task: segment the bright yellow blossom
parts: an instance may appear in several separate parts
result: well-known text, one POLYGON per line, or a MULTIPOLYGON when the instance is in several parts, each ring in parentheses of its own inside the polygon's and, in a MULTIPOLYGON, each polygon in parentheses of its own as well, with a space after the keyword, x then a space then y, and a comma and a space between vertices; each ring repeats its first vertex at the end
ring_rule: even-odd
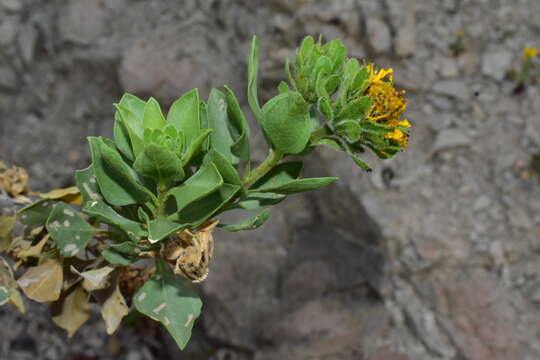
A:
POLYGON ((401 120, 401 116, 406 109, 407 105, 404 97, 405 91, 398 91, 393 85, 393 79, 392 77, 393 69, 380 69, 376 71, 373 64, 369 64, 367 67, 370 75, 369 80, 370 84, 367 91, 367 95, 372 99, 372 106, 367 117, 368 120, 379 122, 385 125, 391 126, 395 129, 383 135, 388 139, 392 140, 401 146, 406 147, 408 143, 408 134, 403 130, 410 128, 411 124, 407 119, 401 120))
POLYGON ((523 50, 523 57, 524 61, 528 61, 535 57, 539 54, 540 50, 538 48, 532 47, 525 47, 523 50))

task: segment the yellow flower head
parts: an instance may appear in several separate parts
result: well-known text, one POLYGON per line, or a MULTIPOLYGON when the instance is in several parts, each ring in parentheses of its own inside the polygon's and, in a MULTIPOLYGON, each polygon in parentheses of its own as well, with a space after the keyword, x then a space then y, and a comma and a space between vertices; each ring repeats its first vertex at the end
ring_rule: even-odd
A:
POLYGON ((532 47, 525 47, 523 50, 523 59, 526 61, 530 60, 538 55, 540 51, 538 48, 532 47))
POLYGON ((407 104, 404 97, 405 91, 398 90, 393 86, 392 69, 381 69, 376 71, 373 64, 368 64, 368 70, 370 74, 369 81, 370 84, 367 90, 367 94, 372 100, 372 105, 367 119, 373 121, 379 122, 385 125, 392 126, 394 129, 386 134, 385 137, 394 141, 403 147, 407 146, 407 141, 408 135, 405 130, 411 127, 410 123, 407 119, 401 120, 401 116, 406 109, 407 104))
POLYGON ((369 82, 372 83, 381 83, 386 76, 389 75, 389 82, 391 83, 393 82, 393 78, 391 74, 393 73, 393 69, 392 68, 386 69, 380 69, 376 72, 373 64, 368 64, 367 67, 370 75, 369 82))

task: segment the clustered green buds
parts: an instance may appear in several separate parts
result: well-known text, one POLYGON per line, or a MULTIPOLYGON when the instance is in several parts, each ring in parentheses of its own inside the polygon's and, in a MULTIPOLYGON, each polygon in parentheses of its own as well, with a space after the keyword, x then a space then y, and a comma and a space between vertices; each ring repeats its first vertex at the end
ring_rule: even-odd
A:
MULTIPOLYGON (((213 253, 213 230, 215 226, 231 231, 256 229, 268 219, 272 206, 284 200, 287 195, 318 189, 336 181, 335 177, 301 178, 302 161, 283 161, 288 155, 303 155, 318 145, 327 145, 346 152, 365 170, 370 167, 356 155, 368 147, 381 157, 389 157, 402 148, 407 126, 398 119, 404 109, 404 100, 384 78, 390 72, 376 73, 371 65, 363 66, 355 59, 348 59, 346 48, 339 39, 323 44, 307 37, 298 50, 293 69, 287 68, 290 86, 281 82, 278 94, 260 107, 257 89, 259 55, 257 38, 253 39, 248 69, 248 102, 268 141, 270 155, 255 168, 250 157, 249 126, 233 91, 227 87, 212 90, 207 101, 201 100, 197 89, 187 92, 173 103, 166 115, 155 99, 144 100, 126 93, 115 107, 114 138, 88 137, 92 158, 92 165, 75 173, 76 187, 80 193, 82 209, 71 205, 62 197, 41 199, 19 211, 18 218, 26 227, 25 236, 12 240, 6 250, 28 268, 16 284, 28 297, 39 302, 52 302, 53 320, 71 335, 87 320, 90 301, 100 305, 109 334, 114 332, 124 316, 134 309, 164 325, 181 349, 187 345, 195 319, 200 315, 202 303, 191 283, 205 280, 213 253), (222 224, 215 217, 230 209, 242 209, 252 214, 240 224, 222 224), (132 290, 124 274, 135 271, 145 275, 144 286, 132 290), (140 270, 149 259, 153 265, 145 272, 140 270)), ((0 301, 20 304, 12 272, 6 262, 0 268, 0 301)))

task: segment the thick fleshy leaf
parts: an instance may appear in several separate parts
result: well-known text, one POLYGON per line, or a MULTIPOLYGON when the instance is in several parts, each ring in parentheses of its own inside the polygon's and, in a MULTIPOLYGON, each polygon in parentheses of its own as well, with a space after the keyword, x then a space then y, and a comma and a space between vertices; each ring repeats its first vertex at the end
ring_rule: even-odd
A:
POLYGON ((135 306, 138 311, 155 320, 160 322, 169 332, 176 342, 180 349, 184 349, 190 337, 194 322, 201 313, 202 303, 199 297, 189 286, 183 279, 173 274, 171 270, 166 263, 158 259, 156 265, 157 271, 134 296, 134 302, 135 306))
MULTIPOLYGON (((306 178, 294 180, 273 188, 268 189, 267 191, 273 192, 283 194, 290 194, 309 191, 315 190, 321 188, 330 184, 334 182, 339 178, 336 177, 323 177, 319 178, 306 178)), ((266 191, 265 190, 257 189, 257 191, 266 191)))
POLYGON ((211 163, 206 163, 192 176, 181 185, 172 189, 168 192, 167 197, 172 196, 176 199, 177 212, 183 209, 188 205, 197 200, 209 194, 219 188, 223 183, 223 179, 215 165, 211 163))
POLYGON ((46 227, 53 240, 63 256, 68 257, 74 256, 85 249, 87 244, 93 236, 94 232, 94 228, 82 218, 78 212, 68 205, 63 203, 57 203, 47 220, 46 227))
POLYGON ((187 226, 185 225, 163 219, 157 219, 149 221, 148 226, 148 241, 151 243, 155 243, 187 226))
POLYGON ((257 120, 262 121, 262 112, 259 104, 258 97, 258 80, 259 58, 259 43, 257 37, 253 36, 251 44, 251 48, 250 55, 248 59, 248 102, 251 109, 257 120))
POLYGON ((274 205, 282 201, 286 198, 287 195, 267 192, 256 193, 258 192, 249 192, 246 197, 243 198, 237 203, 237 207, 247 210, 256 210, 272 205, 274 205))
POLYGON ((199 109, 199 96, 198 89, 194 89, 186 93, 172 104, 167 116, 167 122, 174 125, 179 130, 183 131, 185 135, 187 144, 192 142, 200 133, 201 127, 199 109))
POLYGON ((101 200, 102 198, 99 189, 94 171, 92 165, 86 168, 75 172, 75 177, 77 186, 82 195, 83 199, 83 204, 85 204, 89 201, 94 200, 101 200))
POLYGON ((300 94, 296 92, 288 92, 276 96, 266 103, 262 110, 263 115, 262 124, 265 133, 274 148, 279 151, 286 154, 297 154, 304 150, 309 140, 313 128, 313 124, 310 118, 308 105, 300 94))
POLYGON ((280 187, 280 186, 288 183, 291 181, 299 178, 303 166, 302 162, 284 162, 276 166, 263 177, 254 184, 250 189, 259 192, 266 192, 271 191, 271 189, 280 187))
POLYGON ((101 193, 110 204, 116 206, 122 206, 137 203, 144 203, 152 198, 152 194, 138 182, 133 173, 133 171, 122 159, 118 152, 107 145, 102 138, 94 137, 89 137, 88 140, 90 144, 92 156, 92 165, 101 193))
POLYGON ((165 118, 162 113, 161 108, 157 100, 152 97, 146 102, 143 113, 143 127, 146 131, 146 129, 160 129, 164 128, 167 124, 165 118))
POLYGON ((369 96, 364 96, 352 102, 347 104, 339 113, 337 118, 341 120, 343 119, 360 120, 364 119, 364 117, 368 115, 372 104, 372 100, 369 96))
POLYGON ((201 224, 208 219, 225 204, 240 190, 240 186, 228 184, 224 184, 208 196, 194 202, 188 207, 179 212, 176 217, 180 223, 184 223, 188 224, 192 227, 195 227, 201 224))
POLYGON ((41 199, 23 208, 18 211, 18 219, 24 224, 32 227, 44 225, 46 221, 56 202, 48 199, 41 199))
POLYGON ((102 251, 102 256, 111 264, 116 265, 120 265, 125 266, 131 264, 139 259, 139 255, 141 251, 147 251, 151 248, 144 247, 132 242, 124 242, 117 244, 113 244, 108 248, 102 251))
POLYGON ((212 149, 206 154, 204 161, 209 162, 214 164, 223 178, 224 182, 235 185, 242 185, 242 181, 235 167, 226 159, 224 155, 220 153, 216 149, 212 149))
POLYGON ((126 218, 117 213, 114 209, 101 200, 95 200, 90 202, 83 208, 83 212, 100 220, 108 224, 114 225, 124 231, 132 240, 136 241, 147 234, 142 229, 140 224, 137 222, 126 218))
POLYGON ((198 136, 189 143, 186 150, 181 158, 181 162, 183 166, 186 166, 190 161, 200 150, 204 150, 205 147, 204 144, 208 137, 212 133, 213 129, 203 129, 198 136))
POLYGON ((131 94, 124 94, 119 104, 114 104, 118 112, 118 116, 122 121, 128 133, 133 153, 133 158, 135 158, 143 148, 143 133, 144 129, 143 124, 143 115, 146 102, 131 94))
POLYGON ((115 113, 115 120, 113 130, 114 141, 116 146, 121 153, 130 161, 134 161, 134 155, 128 130, 124 123, 120 114, 117 110, 115 113))
POLYGON ((250 217, 241 223, 239 224, 226 225, 220 226, 225 230, 232 232, 240 231, 245 230, 251 230, 255 229, 259 227, 269 218, 271 213, 271 209, 265 209, 259 213, 250 217))
POLYGON ((38 302, 50 302, 55 301, 59 298, 63 283, 63 274, 62 265, 59 259, 53 258, 40 265, 28 269, 17 282, 19 286, 27 297, 38 302))
POLYGON ((237 100, 233 92, 229 87, 225 86, 225 90, 227 103, 227 108, 229 119, 229 130, 233 139, 233 143, 231 147, 231 153, 244 161, 249 161, 250 157, 249 132, 249 126, 237 100))
POLYGON ((335 124, 335 127, 337 134, 345 138, 349 142, 356 142, 360 138, 361 134, 361 128, 357 120, 342 120, 335 124))
POLYGON ((145 146, 143 150, 136 159, 133 165, 139 175, 151 178, 160 186, 166 187, 178 180, 181 180, 184 176, 184 172, 181 161, 173 152, 156 145, 151 144, 145 146))
POLYGON ((52 319, 55 324, 67 331, 68 337, 72 337, 76 332, 90 317, 90 307, 88 294, 86 292, 81 286, 77 286, 60 300, 52 304, 51 309, 52 319))
POLYGON ((232 154, 231 147, 235 144, 229 129, 229 124, 228 105, 226 95, 222 92, 216 89, 212 89, 208 101, 208 125, 213 130, 210 136, 211 142, 211 147, 217 150, 224 155, 229 162, 237 163, 238 161, 237 157, 232 154))

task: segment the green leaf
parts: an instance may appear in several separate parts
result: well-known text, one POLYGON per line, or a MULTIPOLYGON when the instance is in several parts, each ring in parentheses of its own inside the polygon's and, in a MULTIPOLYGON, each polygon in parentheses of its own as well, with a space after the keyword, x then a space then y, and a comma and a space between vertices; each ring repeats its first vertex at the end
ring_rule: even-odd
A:
POLYGON ((200 134, 201 126, 199 108, 199 96, 198 89, 194 89, 186 93, 172 104, 167 116, 167 121, 178 129, 184 132, 186 139, 186 143, 190 143, 200 134))
POLYGON ((347 103, 347 99, 349 91, 352 87, 352 84, 355 78, 360 71, 360 66, 358 60, 353 58, 354 59, 349 59, 346 63, 344 67, 344 71, 342 80, 340 85, 337 100, 343 107, 347 103))
POLYGON ((360 138, 361 134, 361 128, 357 120, 343 120, 335 124, 335 128, 338 135, 345 137, 347 141, 351 142, 355 142, 360 138))
POLYGON ((289 87, 287 83, 283 81, 281 81, 278 86, 279 93, 285 93, 290 91, 289 87))
POLYGON ((259 57, 259 45, 257 37, 254 35, 252 39, 250 55, 248 59, 248 102, 251 109, 257 120, 262 121, 262 114, 258 99, 258 85, 257 83, 258 79, 259 57))
POLYGON ((47 219, 46 228, 63 256, 68 257, 74 256, 83 251, 94 234, 94 228, 83 219, 79 213, 67 204, 58 202, 47 219))
POLYGON ((204 146, 203 145, 208 136, 212 133, 213 129, 203 129, 197 137, 188 145, 187 149, 184 153, 181 158, 182 165, 185 166, 191 161, 200 150, 203 150, 204 146))
POLYGON ((369 120, 364 120, 366 121, 361 121, 359 124, 363 130, 368 131, 374 132, 378 135, 383 135, 394 130, 395 129, 391 126, 385 125, 384 124, 369 120))
POLYGON ((0 306, 5 305, 9 300, 11 296, 10 293, 6 287, 2 285, 0 285, 0 306))
POLYGON ((229 129, 229 125, 228 106, 226 96, 224 93, 216 89, 212 89, 208 101, 208 125, 213 131, 210 136, 211 140, 211 147, 216 149, 226 157, 231 162, 237 163, 238 159, 232 154, 231 147, 235 144, 229 129))
POLYGON ((177 216, 180 223, 188 223, 192 227, 197 227, 209 218, 235 195, 241 187, 239 186, 227 184, 223 184, 218 190, 205 197, 190 204, 191 205, 179 212, 177 216))
POLYGON ((188 205, 197 200, 202 198, 207 195, 216 190, 223 184, 223 179, 215 165, 211 163, 206 163, 192 176, 181 185, 172 189, 167 193, 167 197, 172 196, 176 199, 177 212, 183 209, 188 205))
POLYGON ((127 128, 123 122, 122 118, 119 112, 117 110, 115 113, 115 119, 113 133, 114 131, 114 141, 116 146, 119 150, 128 160, 132 161, 134 160, 134 156, 131 143, 130 137, 127 128))
POLYGON ((151 249, 148 247, 140 246, 135 243, 129 242, 125 242, 111 245, 106 249, 101 252, 102 256, 111 264, 116 265, 120 265, 125 266, 133 263, 139 259, 139 253, 142 251, 148 251, 151 249))
MULTIPOLYGON (((330 184, 334 182, 339 178, 336 177, 323 177, 319 178, 305 178, 301 179, 293 180, 287 183, 274 188, 267 190, 272 192, 284 194, 290 194, 309 191, 318 189, 330 184)), ((263 190, 257 189, 259 191, 263 190)))
POLYGON ((148 226, 148 241, 153 244, 174 233, 187 226, 185 225, 163 219, 158 219, 149 221, 148 226))
POLYGON ((138 311, 155 320, 160 322, 169 332, 179 347, 183 350, 189 340, 194 322, 201 313, 202 303, 199 297, 186 283, 183 279, 173 274, 167 264, 161 260, 157 260, 156 265, 157 271, 134 296, 134 302, 135 306, 138 311))
POLYGON ((282 201, 287 197, 283 194, 272 193, 268 192, 249 192, 246 197, 242 198, 236 205, 238 207, 247 210, 257 210, 263 208, 267 206, 274 205, 282 201))
POLYGON ((261 226, 269 217, 271 213, 271 209, 266 209, 261 212, 257 214, 250 217, 243 222, 239 224, 229 225, 225 225, 225 224, 221 226, 223 229, 228 231, 233 232, 244 230, 252 230, 257 228, 261 226))
POLYGON ((143 129, 160 129, 164 128, 167 124, 162 112, 159 104, 155 98, 151 97, 146 103, 143 114, 143 129))
POLYGON ((242 185, 242 181, 235 167, 231 163, 228 159, 216 149, 211 149, 206 155, 204 159, 205 162, 210 162, 214 164, 223 178, 224 182, 227 183, 237 185, 242 185))
POLYGON ((94 200, 85 205, 82 211, 89 215, 94 217, 108 224, 114 225, 124 231, 132 240, 137 241, 142 237, 146 235, 139 223, 126 218, 117 213, 114 209, 109 206, 102 200, 94 200))
POLYGON ((85 204, 89 201, 94 200, 98 200, 102 199, 99 188, 94 171, 92 165, 91 165, 84 169, 78 170, 75 173, 76 184, 83 198, 83 204, 85 204))
POLYGON ((262 109, 263 115, 262 125, 266 135, 275 149, 286 154, 297 154, 304 150, 309 140, 312 128, 312 122, 310 118, 308 105, 300 94, 296 92, 288 92, 276 96, 266 103, 262 109))
POLYGON ((331 104, 330 104, 329 100, 328 100, 324 98, 320 98, 317 105, 319 112, 324 115, 326 119, 328 122, 332 122, 334 120, 334 116, 331 104))
POLYGON ((49 199, 41 199, 23 208, 18 211, 18 219, 24 224, 33 227, 40 226, 44 225, 56 202, 49 199))
POLYGON ((92 156, 92 164, 101 193, 110 205, 121 206, 136 203, 142 203, 147 201, 153 197, 153 194, 139 183, 133 174, 132 170, 122 159, 116 150, 112 149, 104 142, 102 138, 94 137, 89 137, 88 140, 90 144, 92 156))
POLYGON ((284 162, 276 166, 254 184, 250 189, 259 192, 267 192, 274 188, 278 188, 282 185, 286 184, 293 180, 299 178, 303 166, 302 162, 284 162))
POLYGON ((143 145, 142 141, 143 137, 143 115, 146 102, 131 94, 124 94, 124 95, 118 104, 114 104, 118 111, 119 116, 122 120, 126 128, 130 138, 134 157, 142 150, 143 145))
POLYGON ((171 184, 178 180, 181 180, 184 176, 184 172, 181 160, 171 151, 156 145, 151 144, 146 146, 136 159, 133 165, 138 174, 154 179, 159 186, 167 187, 171 184))
POLYGON ((339 113, 337 118, 341 120, 342 119, 361 120, 365 118, 369 113, 372 103, 372 99, 368 96, 364 96, 352 102, 347 104, 339 113))
POLYGON ((231 149, 232 154, 247 162, 250 160, 250 154, 249 135, 250 135, 248 123, 233 92, 229 87, 225 86, 226 99, 227 103, 227 108, 229 120, 229 130, 233 138, 233 142, 231 149))

